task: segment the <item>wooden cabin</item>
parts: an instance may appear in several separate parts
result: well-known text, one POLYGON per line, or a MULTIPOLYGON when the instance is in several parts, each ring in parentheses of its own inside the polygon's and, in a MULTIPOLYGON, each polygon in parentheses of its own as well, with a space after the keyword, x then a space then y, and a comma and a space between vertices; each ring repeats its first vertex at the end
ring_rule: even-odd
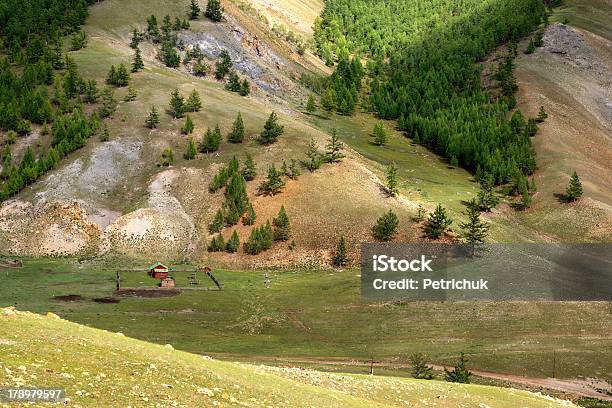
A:
POLYGON ((155 279, 161 279, 168 278, 169 270, 169 268, 163 264, 159 262, 157 262, 157 263, 147 268, 149 276, 150 276, 155 279))

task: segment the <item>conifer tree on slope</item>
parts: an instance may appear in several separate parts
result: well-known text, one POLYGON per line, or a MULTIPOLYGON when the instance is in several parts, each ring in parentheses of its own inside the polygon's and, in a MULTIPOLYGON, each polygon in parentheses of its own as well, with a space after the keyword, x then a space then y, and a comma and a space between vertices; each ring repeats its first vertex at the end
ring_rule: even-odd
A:
POLYGON ((205 14, 208 18, 215 22, 220 22, 223 18, 223 9, 221 6, 220 0, 208 0, 206 9, 205 14))
POLYGON ((573 202, 580 198, 583 194, 583 190, 581 182, 575 170, 571 177, 570 182, 566 190, 565 199, 569 202, 573 202))
POLYGON ((439 239, 446 230, 451 225, 453 221, 449 218, 444 207, 439 203, 434 211, 434 212, 430 214, 427 222, 425 226, 425 232, 426 236, 433 239, 439 239))
POLYGON ((468 218, 467 222, 460 224, 461 231, 461 235, 468 244, 475 244, 484 243, 490 227, 489 224, 480 220, 480 209, 476 200, 472 199, 467 203, 465 212, 464 213, 468 218))
POLYGON ((260 135, 259 142, 263 145, 269 145, 275 143, 278 139, 284 132, 284 127, 278 123, 278 117, 276 113, 272 112, 269 117, 264 126, 264 130, 260 135))

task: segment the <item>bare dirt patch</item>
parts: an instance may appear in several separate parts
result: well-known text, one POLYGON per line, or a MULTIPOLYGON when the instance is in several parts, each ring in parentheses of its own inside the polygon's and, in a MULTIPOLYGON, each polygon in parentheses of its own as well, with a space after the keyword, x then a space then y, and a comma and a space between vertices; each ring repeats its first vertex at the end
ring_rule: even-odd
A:
POLYGON ((153 288, 149 289, 121 289, 117 291, 117 295, 123 297, 130 297, 153 298, 172 297, 180 294, 182 290, 176 289, 164 289, 153 288))
POLYGON ((94 302, 104 304, 116 304, 120 302, 120 299, 115 298, 111 297, 105 297, 101 298, 96 298, 92 299, 94 302))
POLYGON ((79 295, 71 294, 69 295, 62 295, 54 296, 53 299, 54 300, 66 302, 70 302, 79 301, 83 300, 83 297, 79 295))

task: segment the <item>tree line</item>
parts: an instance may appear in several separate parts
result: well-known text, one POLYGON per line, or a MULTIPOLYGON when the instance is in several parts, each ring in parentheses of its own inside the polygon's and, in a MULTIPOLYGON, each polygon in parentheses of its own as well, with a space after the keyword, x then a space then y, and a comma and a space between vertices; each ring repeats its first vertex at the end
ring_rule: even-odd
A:
POLYGON ((396 119, 400 129, 406 131, 416 142, 424 144, 439 154, 475 173, 490 174, 496 183, 505 183, 520 174, 530 175, 535 167, 534 153, 529 138, 523 133, 518 134, 510 125, 508 98, 492 101, 490 95, 482 89, 479 62, 498 45, 510 41, 516 41, 537 27, 545 15, 544 4, 539 0, 502 1, 487 3, 477 0, 470 0, 459 5, 441 0, 434 0, 418 7, 412 2, 397 1, 375 2, 364 0, 333 0, 327 2, 321 17, 315 24, 315 39, 319 55, 334 62, 341 61, 350 53, 369 57, 368 72, 371 79, 369 97, 365 106, 384 119, 396 119))

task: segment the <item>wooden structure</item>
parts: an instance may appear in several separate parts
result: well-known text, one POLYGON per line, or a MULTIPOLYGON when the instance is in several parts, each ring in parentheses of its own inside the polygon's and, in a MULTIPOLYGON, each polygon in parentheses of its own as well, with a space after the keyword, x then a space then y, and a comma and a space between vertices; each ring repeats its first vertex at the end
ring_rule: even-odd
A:
POLYGON ((172 277, 165 277, 161 279, 160 286, 162 288, 174 288, 176 283, 175 284, 175 279, 172 277))
POLYGON ((169 273, 169 268, 163 264, 159 262, 158 262, 153 265, 147 268, 149 276, 150 276, 155 279, 163 279, 168 277, 169 273))
POLYGON ((205 268, 200 268, 199 271, 205 273, 215 284, 218 288, 220 290, 224 289, 223 288, 223 285, 214 277, 212 273, 212 269, 208 267, 203 267, 205 268))

